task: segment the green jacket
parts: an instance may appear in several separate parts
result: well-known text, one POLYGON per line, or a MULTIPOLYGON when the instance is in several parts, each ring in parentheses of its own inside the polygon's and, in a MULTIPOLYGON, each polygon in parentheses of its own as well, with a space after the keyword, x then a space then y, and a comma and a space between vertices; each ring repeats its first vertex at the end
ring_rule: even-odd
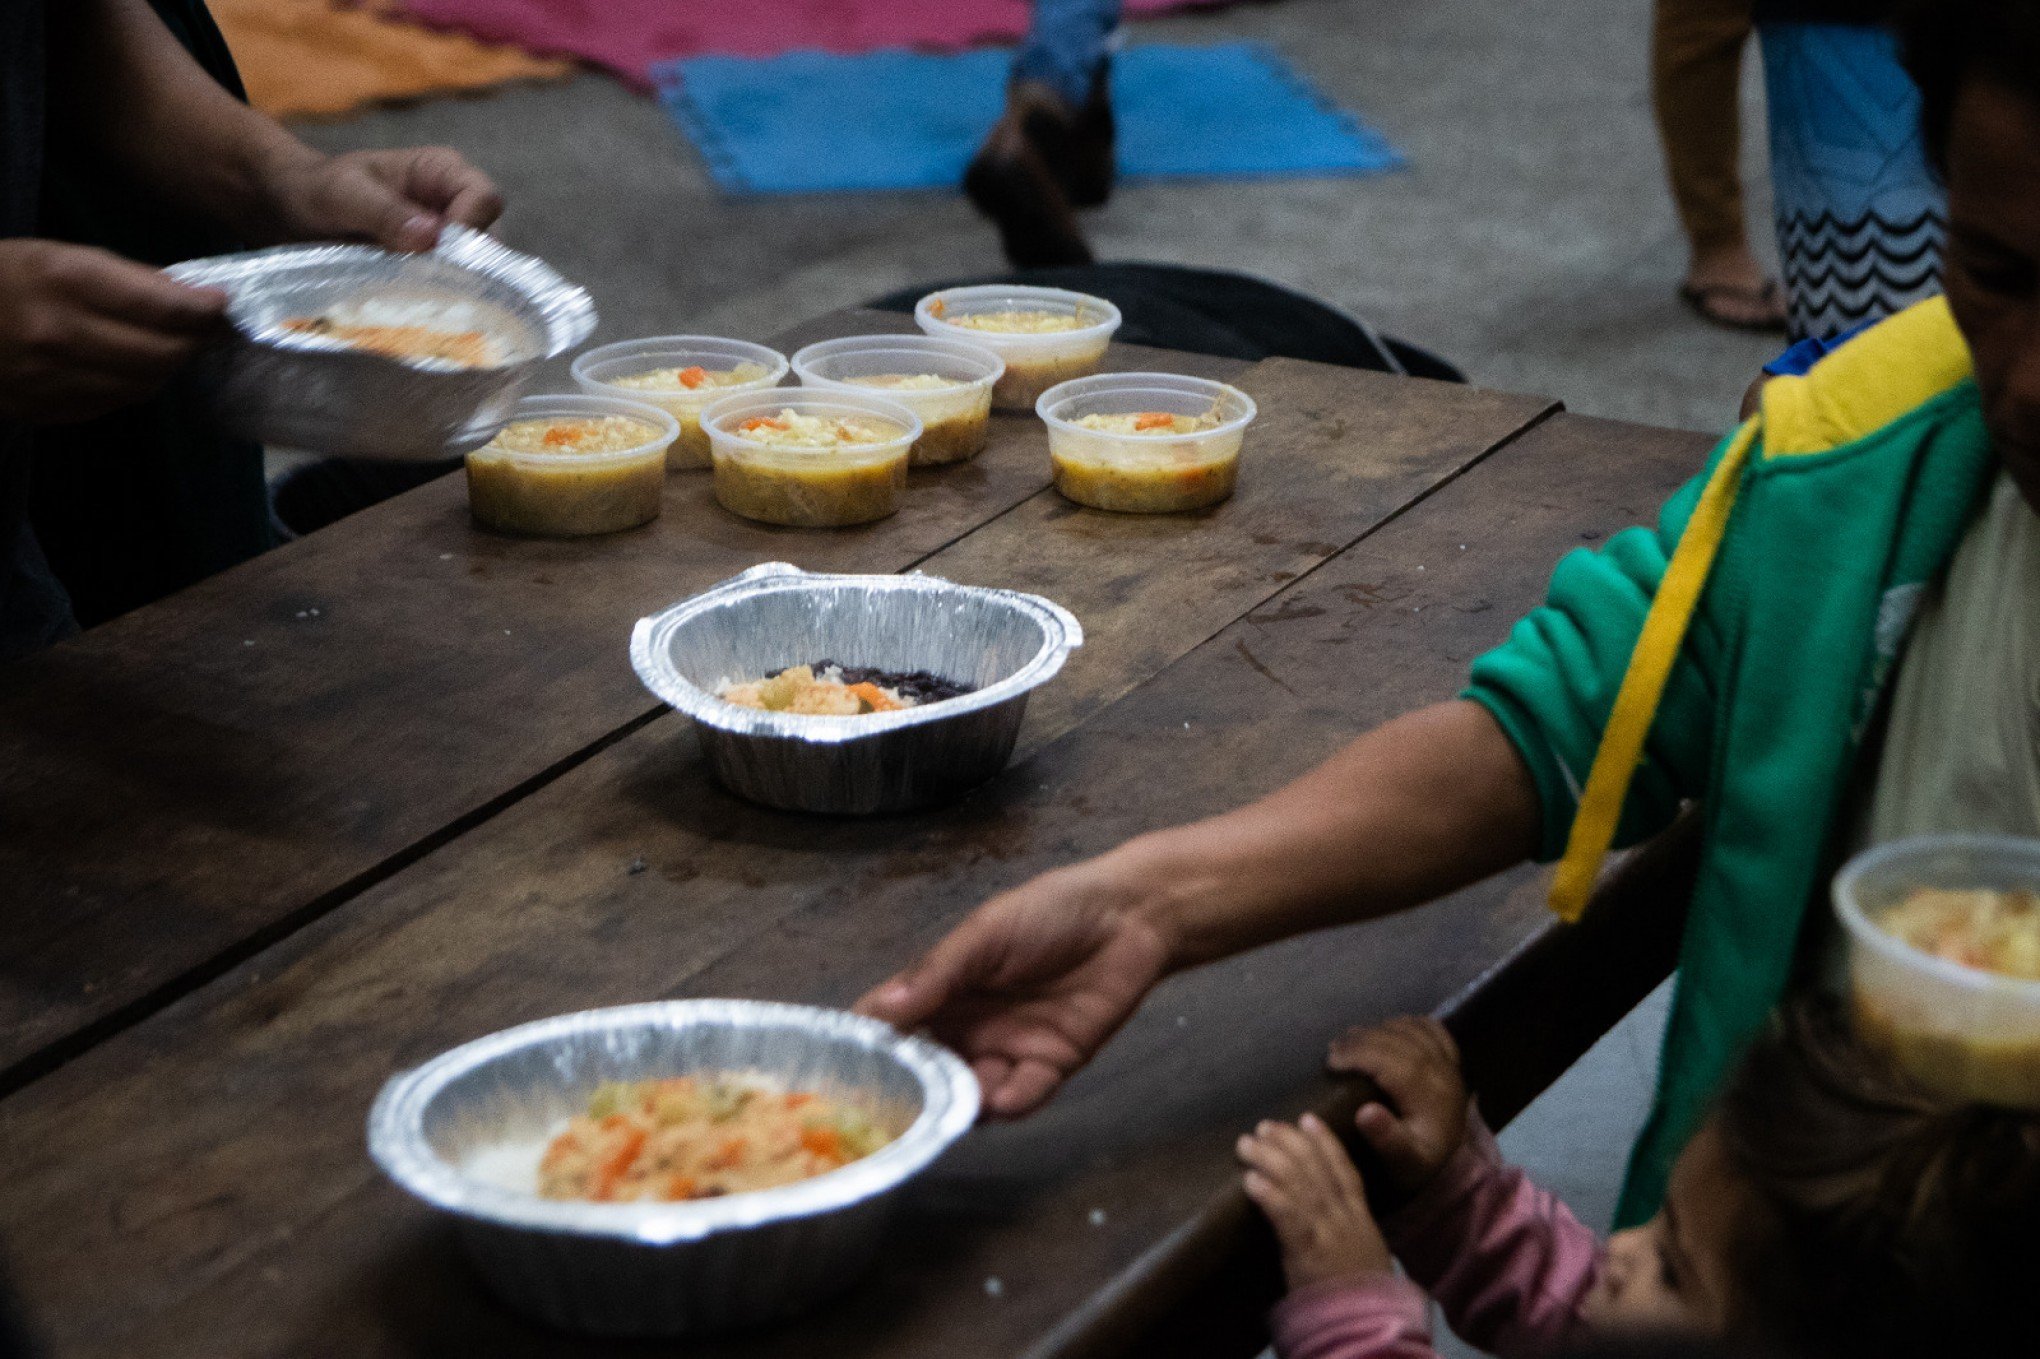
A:
POLYGON ((1664 829, 1686 799, 1699 803, 1706 833, 1652 1114, 1633 1154, 1619 1218, 1631 1224, 1655 1212, 1672 1161, 1704 1115, 1715 1089, 1788 985, 1808 908, 1825 897, 1846 785, 1922 591, 1950 559, 1996 471, 1966 350, 1944 302, 1935 298, 1866 332, 1801 377, 1768 383, 1762 413, 1717 448, 1706 471, 1667 502, 1656 529, 1632 528, 1558 563, 1545 605, 1518 623, 1507 643, 1476 661, 1466 695, 1492 712, 1528 764, 1543 808, 1542 859, 1565 857, 1553 903, 1565 915, 1577 908, 1610 840, 1628 845, 1664 829), (1684 576, 1698 604, 1675 599, 1671 578, 1684 576))

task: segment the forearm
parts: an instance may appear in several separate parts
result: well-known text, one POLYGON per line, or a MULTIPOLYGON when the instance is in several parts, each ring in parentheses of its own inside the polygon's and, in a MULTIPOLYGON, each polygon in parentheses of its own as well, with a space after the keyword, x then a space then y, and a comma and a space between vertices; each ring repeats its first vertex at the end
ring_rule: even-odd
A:
POLYGON ((1173 967, 1188 967, 1312 929, 1372 918, 1430 900, 1519 862, 1535 850, 1539 811, 1530 777, 1509 740, 1482 707, 1455 700, 1404 715, 1359 738, 1310 773, 1252 804, 1208 820, 1139 837, 1107 855, 1099 866, 1136 885, 1136 897, 1169 943, 1173 967))
POLYGON ((79 0, 49 8, 52 124, 57 134, 86 144, 149 194, 186 211, 220 222, 251 238, 270 239, 278 234, 278 209, 268 189, 286 167, 320 161, 320 154, 232 96, 199 66, 144 0, 79 0))

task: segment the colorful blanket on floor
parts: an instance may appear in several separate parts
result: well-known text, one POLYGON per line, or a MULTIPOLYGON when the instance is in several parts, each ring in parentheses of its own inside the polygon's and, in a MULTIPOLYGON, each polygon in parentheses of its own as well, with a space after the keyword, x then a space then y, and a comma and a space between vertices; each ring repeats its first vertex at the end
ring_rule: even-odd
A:
MULTIPOLYGON (((897 47, 948 52, 984 42, 1012 41, 1026 32, 1030 10, 1025 0, 746 0, 742 3, 716 3, 712 0, 401 0, 407 10, 419 20, 491 42, 514 44, 532 53, 573 56, 606 67, 643 89, 653 86, 653 68, 672 60, 709 54, 763 57, 809 48, 850 54, 897 47)), ((1229 0, 1125 0, 1127 17, 1224 4, 1229 0)))
POLYGON ((463 34, 431 30, 394 11, 392 0, 210 0, 210 7, 232 51, 254 106, 276 116, 337 116, 371 104, 487 88, 510 80, 554 78, 571 70, 571 62, 533 56, 515 47, 485 44, 463 34))
MULTIPOLYGON (((662 99, 699 145, 719 186, 734 194, 944 188, 958 184, 966 163, 1002 109, 1010 50, 980 49, 952 56, 887 50, 854 56, 805 51, 764 59, 701 57, 657 68, 662 99)), ((1387 141, 1333 102, 1264 44, 1232 43, 1210 46, 1135 45, 1116 57, 1112 76, 1121 175, 1130 178, 1237 178, 1382 172, 1402 163, 1387 141)))

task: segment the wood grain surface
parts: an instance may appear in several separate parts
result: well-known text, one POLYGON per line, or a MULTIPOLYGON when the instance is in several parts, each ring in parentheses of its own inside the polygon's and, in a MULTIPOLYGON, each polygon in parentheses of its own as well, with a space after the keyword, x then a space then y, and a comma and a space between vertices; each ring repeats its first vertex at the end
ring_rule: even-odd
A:
MULTIPOLYGON (((832 531, 779 530, 739 520, 713 503, 705 474, 670 477, 663 517, 638 531, 570 542, 499 537, 470 524, 462 477, 446 477, 0 672, 0 873, 9 909, 0 915, 0 1092, 17 1085, 278 938, 550 779, 659 710, 630 671, 626 645, 632 621, 759 562, 781 558, 815 570, 902 571, 1044 490, 1049 474, 1038 420, 1000 416, 990 450, 970 464, 916 471, 900 514, 872 526, 832 531)), ((1439 463, 1476 457, 1546 406, 1508 398, 1456 426, 1468 440, 1439 463)), ((1244 364, 1122 345, 1110 361, 1231 375, 1244 364)), ((902 318, 858 311, 803 326, 782 344, 897 325, 902 318)), ((1452 421, 1454 388, 1415 383, 1429 391, 1438 420, 1452 421)))
MULTIPOLYGON (((382 1181, 362 1152, 362 1117, 384 1077, 453 1043, 544 1014, 664 995, 750 995, 842 1004, 934 940, 987 893, 1153 826, 1219 811, 1293 777, 1368 725, 1455 690, 1468 662, 1537 599, 1556 555, 1640 519, 1701 463, 1703 439, 1562 416, 1546 420, 1454 480, 1472 443, 1439 434, 1425 475, 1400 450, 1448 417, 1489 401, 1497 426, 1521 427, 1523 407, 1448 388, 1428 415, 1426 383, 1336 384, 1366 394, 1367 415, 1313 415, 1309 367, 1277 363, 1243 380, 1249 390, 1288 392, 1281 452, 1331 479, 1310 497, 1260 441, 1240 500, 1166 540, 1031 500, 932 558, 943 574, 1019 571, 1091 622, 1097 649, 1041 697, 1026 758, 960 805, 923 815, 852 821, 780 815, 733 802, 710 783, 684 722, 645 723, 293 933, 0 1102, 0 1150, 15 1172, 0 1190, 0 1223, 25 1301, 63 1354, 596 1354, 661 1351, 572 1340, 529 1325, 484 1295, 459 1259, 451 1229, 382 1181), (1322 469, 1305 452, 1319 436, 1353 457, 1322 469), (1401 513, 1357 504, 1378 492, 1401 513)), ((913 1191, 908 1215, 867 1281, 805 1322, 686 1347, 699 1355, 1089 1355, 1121 1352, 1187 1298, 1240 1244, 1229 1142, 1246 1122, 1332 1097, 1315 1075, 1325 1040, 1348 1022, 1442 1005, 1544 933, 1543 916, 1517 874, 1403 916, 1303 938, 1174 979, 1048 1111, 1021 1124, 983 1129, 913 1191)))

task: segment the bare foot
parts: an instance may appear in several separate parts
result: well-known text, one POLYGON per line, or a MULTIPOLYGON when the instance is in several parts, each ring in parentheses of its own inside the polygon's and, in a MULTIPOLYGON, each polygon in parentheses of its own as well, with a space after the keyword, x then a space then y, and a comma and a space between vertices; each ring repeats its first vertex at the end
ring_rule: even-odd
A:
POLYGON ((1369 1207, 1359 1173, 1336 1137, 1322 1121, 1307 1113, 1299 1126, 1267 1121, 1237 1141, 1237 1154, 1245 1166, 1244 1189, 1271 1221, 1280 1244, 1286 1277, 1292 1292, 1319 1282, 1393 1272, 1392 1256, 1369 1207))

